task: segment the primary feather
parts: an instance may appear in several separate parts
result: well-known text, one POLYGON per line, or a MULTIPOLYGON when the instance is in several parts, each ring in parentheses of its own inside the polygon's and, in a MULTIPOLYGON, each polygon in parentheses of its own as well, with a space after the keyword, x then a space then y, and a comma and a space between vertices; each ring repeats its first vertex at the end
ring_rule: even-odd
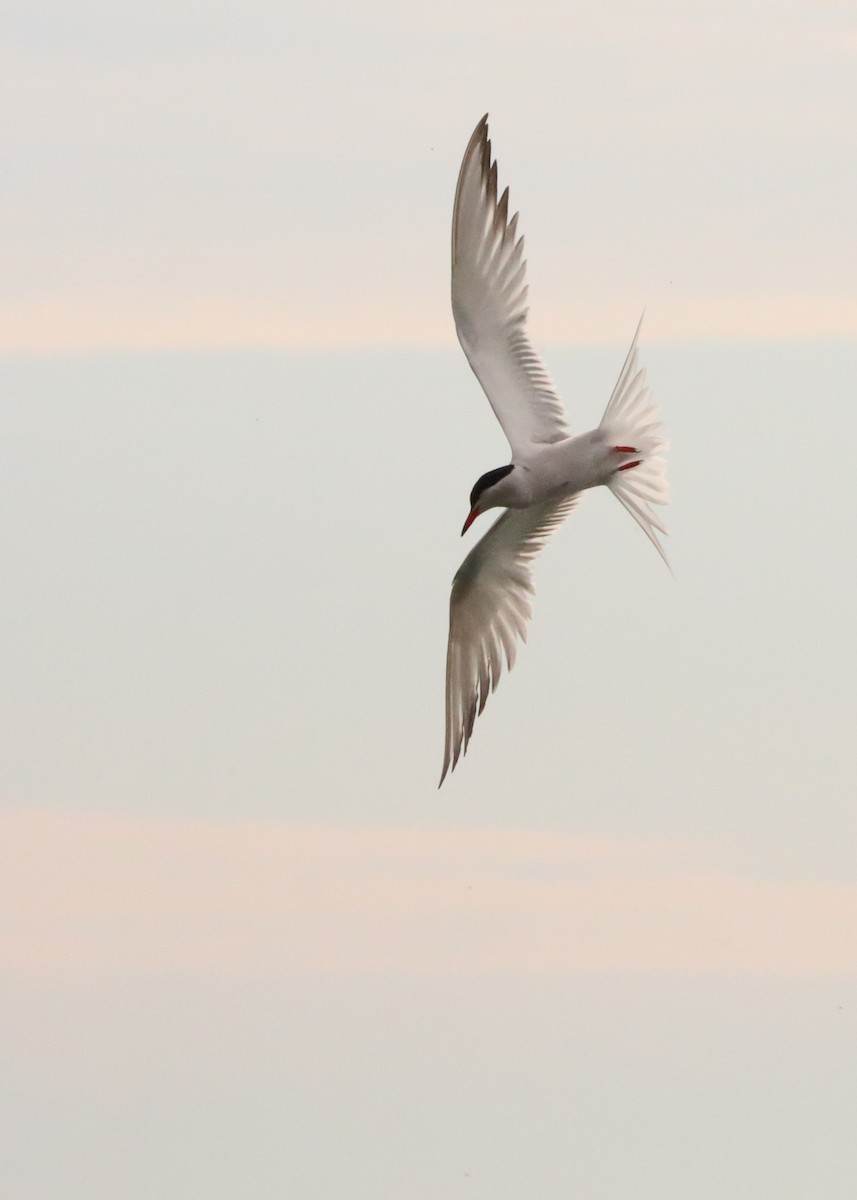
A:
POLYGON ((530 564, 551 533, 561 523, 577 501, 577 495, 520 509, 508 509, 469 552, 454 578, 450 602, 450 621, 446 677, 446 732, 444 761, 440 784, 466 750, 477 716, 482 712, 489 694, 497 687, 504 657, 510 670, 514 664, 517 640, 526 641, 526 628, 532 613, 530 598, 535 591, 530 564))
POLYGON ((508 220, 508 188, 497 200, 497 164, 492 162, 486 115, 476 128, 466 149, 459 175, 454 204, 452 232, 452 307, 459 341, 515 453, 531 443, 551 443, 568 437, 562 402, 543 363, 531 344, 526 330, 527 308, 526 264, 523 255, 523 238, 517 236, 518 214, 508 220))

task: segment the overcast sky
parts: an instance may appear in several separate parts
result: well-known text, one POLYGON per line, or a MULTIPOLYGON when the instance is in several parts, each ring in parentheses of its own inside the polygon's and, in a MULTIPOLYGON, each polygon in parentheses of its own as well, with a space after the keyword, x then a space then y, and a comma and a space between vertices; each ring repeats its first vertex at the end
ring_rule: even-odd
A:
POLYGON ((850 1200, 857 1167, 857 888, 853 748, 857 703, 855 495, 849 448, 857 443, 857 169, 852 143, 857 84, 857 20, 850 4, 601 5, 437 3, 422 14, 405 6, 64 3, 3 6, 0 319, 0 567, 4 609, 0 650, 0 959, 4 1193, 16 1200, 203 1198, 661 1200, 850 1200), (474 124, 487 109, 499 164, 528 240, 533 330, 579 430, 597 423, 644 305, 642 352, 671 439, 670 573, 609 494, 588 495, 539 561, 531 641, 482 716, 467 757, 439 794, 448 586, 467 545, 458 537, 474 479, 509 456, 503 437, 455 341, 448 301, 449 219, 458 163, 474 124))
POLYGON ((521 205, 530 247, 535 327, 557 341, 612 341, 644 298, 651 310, 649 337, 853 336, 857 323, 853 286, 857 263, 852 227, 857 175, 852 143, 857 87, 853 4, 758 0, 754 3, 533 3, 526 11, 506 2, 406 4, 163 3, 135 6, 103 0, 8 3, 3 6, 2 74, 5 236, 0 345, 12 349, 121 346, 443 344, 448 337, 447 258, 450 191, 469 132, 486 109, 514 203, 521 205))

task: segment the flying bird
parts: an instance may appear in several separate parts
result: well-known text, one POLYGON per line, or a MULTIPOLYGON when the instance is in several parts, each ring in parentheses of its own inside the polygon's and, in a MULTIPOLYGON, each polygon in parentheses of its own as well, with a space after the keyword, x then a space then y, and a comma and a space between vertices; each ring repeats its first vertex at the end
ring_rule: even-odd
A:
POLYGON ((534 590, 531 563, 553 530, 561 524, 586 489, 605 484, 639 524, 666 562, 666 554, 657 534, 667 532, 650 505, 669 501, 662 424, 638 360, 639 325, 617 382, 597 429, 573 436, 566 423, 564 407, 549 374, 528 338, 526 266, 516 213, 510 220, 508 187, 498 199, 497 164, 492 160, 487 113, 473 132, 463 158, 455 194, 452 227, 452 308, 459 342, 511 446, 511 461, 480 476, 470 494, 470 509, 461 534, 488 508, 506 509, 466 556, 452 583, 446 675, 446 737, 441 784, 467 749, 476 719, 499 680, 504 658, 509 669, 514 665, 517 638, 525 641, 534 590))

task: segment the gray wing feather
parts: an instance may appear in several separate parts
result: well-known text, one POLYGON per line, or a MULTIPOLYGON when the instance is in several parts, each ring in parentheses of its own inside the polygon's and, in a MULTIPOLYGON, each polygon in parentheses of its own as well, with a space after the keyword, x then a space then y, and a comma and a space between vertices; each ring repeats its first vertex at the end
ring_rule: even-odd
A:
POLYGON ((578 500, 576 494, 518 510, 508 509, 466 556, 453 581, 450 602, 450 619, 446 676, 446 738, 441 783, 467 750, 477 716, 483 711, 489 694, 497 687, 504 657, 509 671, 514 664, 518 639, 526 641, 527 624, 532 614, 531 599, 535 591, 531 567, 532 560, 578 500))
POLYGON ((452 230, 452 307, 459 341, 514 451, 531 444, 555 442, 569 436, 563 406, 544 364, 531 345, 526 329, 527 309, 526 263, 523 257, 523 238, 517 236, 518 214, 508 220, 508 188, 497 200, 497 164, 492 161, 486 114, 473 133, 462 161, 455 197, 452 230))

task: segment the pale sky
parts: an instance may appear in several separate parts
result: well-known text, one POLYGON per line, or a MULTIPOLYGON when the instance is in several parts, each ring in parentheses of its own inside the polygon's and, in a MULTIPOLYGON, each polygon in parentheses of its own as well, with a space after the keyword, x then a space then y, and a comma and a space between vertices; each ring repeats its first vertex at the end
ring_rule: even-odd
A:
POLYGON ((857 36, 853 4, 758 0, 754 3, 535 3, 528 6, 441 0, 423 8, 401 4, 154 3, 134 7, 109 0, 8 1, 3 8, 2 72, 4 188, 0 347, 11 349, 191 346, 445 345, 449 337, 447 259, 450 196, 466 137, 484 111, 490 111, 495 146, 529 240, 534 326, 553 342, 612 342, 644 299, 650 310, 649 338, 855 336, 857 253, 852 231, 857 175, 852 145, 857 88, 857 36))
POLYGON ((1 14, 4 182, 0 287, 0 559, 4 615, 0 656, 0 1043, 3 1195, 11 1200, 213 1200, 280 1196, 305 1200, 569 1200, 851 1200, 857 1169, 857 839, 852 758, 857 707, 855 492, 848 448, 857 443, 856 16, 850 4, 535 5, 368 6, 7 4, 1 14), (539 561, 531 640, 481 718, 467 758, 438 794, 448 587, 469 539, 458 537, 473 481, 509 451, 455 341, 448 301, 448 226, 457 169, 470 130, 487 109, 499 165, 528 240, 533 330, 579 430, 598 421, 643 306, 642 354, 671 439, 670 573, 607 492, 588 496, 539 561))

